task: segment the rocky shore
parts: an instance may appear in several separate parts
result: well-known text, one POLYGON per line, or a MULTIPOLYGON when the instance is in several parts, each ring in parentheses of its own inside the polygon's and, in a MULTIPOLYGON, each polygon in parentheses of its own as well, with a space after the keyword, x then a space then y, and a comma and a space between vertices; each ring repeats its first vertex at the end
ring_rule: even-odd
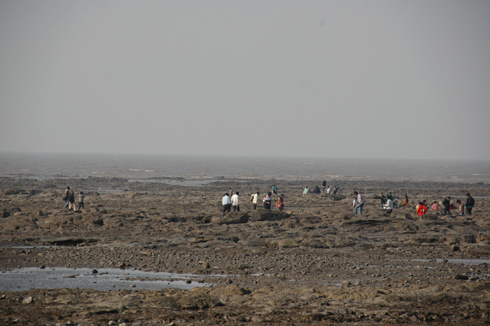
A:
POLYGON ((303 186, 315 187, 311 182, 273 180, 285 197, 285 211, 253 209, 248 196, 259 190, 262 196, 271 189, 271 182, 258 180, 225 180, 198 186, 185 186, 94 177, 83 179, 37 181, 33 179, 0 179, 0 272, 25 267, 49 268, 54 267, 133 269, 147 271, 196 274, 212 286, 183 289, 144 290, 133 287, 126 290, 102 291, 82 289, 33 289, 26 291, 0 292, 0 325, 264 325, 409 325, 489 325, 490 316, 490 184, 406 182, 334 181, 340 190, 336 196, 302 195, 303 186), (477 199, 472 216, 443 215, 441 211, 430 211, 420 219, 413 208, 419 200, 438 201, 447 196, 463 200, 467 191, 477 199), (400 199, 406 192, 412 201, 409 207, 397 207, 390 216, 381 208, 377 196, 382 192, 391 192, 400 199), (72 211, 63 208, 62 193, 67 185, 86 194, 84 210, 72 211), (231 188, 241 193, 240 212, 221 213, 221 196, 231 188), (361 192, 367 200, 363 216, 354 216, 352 208, 353 190, 361 192))

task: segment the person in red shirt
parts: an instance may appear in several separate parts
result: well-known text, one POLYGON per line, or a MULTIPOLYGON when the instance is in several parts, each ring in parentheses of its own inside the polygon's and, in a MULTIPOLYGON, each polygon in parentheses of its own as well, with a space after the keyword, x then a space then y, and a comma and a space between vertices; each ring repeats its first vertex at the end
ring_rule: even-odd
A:
POLYGON ((417 207, 417 214, 421 217, 423 215, 425 215, 428 209, 427 208, 424 204, 423 202, 419 202, 419 205, 417 207))

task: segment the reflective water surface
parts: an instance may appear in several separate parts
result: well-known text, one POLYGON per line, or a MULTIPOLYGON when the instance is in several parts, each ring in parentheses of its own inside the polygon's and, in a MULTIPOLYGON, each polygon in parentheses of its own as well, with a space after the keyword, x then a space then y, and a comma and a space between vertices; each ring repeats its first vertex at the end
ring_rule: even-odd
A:
POLYGON ((42 289, 75 288, 101 290, 102 291, 128 289, 145 289, 158 290, 168 288, 190 289, 196 287, 212 286, 211 284, 202 282, 202 276, 191 274, 179 274, 160 272, 147 272, 135 270, 128 270, 104 268, 99 269, 77 268, 78 269, 61 267, 53 268, 47 268, 30 267, 0 272, 0 291, 23 291, 33 289, 42 289))

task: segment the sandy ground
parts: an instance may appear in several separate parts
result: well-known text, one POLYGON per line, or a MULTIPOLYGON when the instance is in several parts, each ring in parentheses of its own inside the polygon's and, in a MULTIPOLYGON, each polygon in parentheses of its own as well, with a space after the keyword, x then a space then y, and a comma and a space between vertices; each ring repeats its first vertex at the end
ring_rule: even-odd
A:
POLYGON ((154 183, 130 182, 120 179, 90 178, 85 179, 39 181, 23 179, 0 179, 0 271, 23 267, 59 267, 118 268, 198 274, 213 286, 191 289, 97 291, 81 289, 34 290, 15 292, 0 292, 0 325, 264 325, 393 325, 418 324, 488 325, 490 321, 490 266, 477 260, 490 260, 490 184, 335 181, 340 190, 339 196, 302 195, 303 186, 315 187, 311 182, 273 181, 285 196, 285 211, 252 210, 249 195, 257 190, 263 195, 273 183, 258 180, 218 182, 198 187, 185 187, 154 183), (472 216, 447 216, 431 211, 420 219, 415 212, 415 203, 423 199, 440 201, 445 196, 463 199, 468 190, 478 200, 472 216), (407 191, 412 203, 409 208, 396 208, 391 216, 386 215, 375 195, 391 192, 399 198, 407 191), (86 193, 86 208, 75 212, 64 209, 61 195, 66 185, 86 193), (221 198, 230 187, 241 194, 241 212, 221 213, 221 198), (363 216, 353 216, 352 203, 354 190, 360 191, 367 200, 363 216), (478 263, 461 263, 460 259, 476 259, 478 263))

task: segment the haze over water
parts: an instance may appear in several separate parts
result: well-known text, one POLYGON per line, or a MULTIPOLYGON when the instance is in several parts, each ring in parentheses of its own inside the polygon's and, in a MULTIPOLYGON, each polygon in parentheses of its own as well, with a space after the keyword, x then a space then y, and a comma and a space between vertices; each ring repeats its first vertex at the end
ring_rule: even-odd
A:
POLYGON ((490 161, 404 160, 317 158, 257 157, 192 156, 147 155, 99 154, 68 154, 8 153, 0 153, 0 177, 21 178, 32 178, 44 180, 59 178, 111 177, 160 182, 166 182, 166 178, 201 179, 252 179, 307 180, 391 180, 396 181, 405 180, 410 181, 453 182, 486 183, 490 182, 490 161))

